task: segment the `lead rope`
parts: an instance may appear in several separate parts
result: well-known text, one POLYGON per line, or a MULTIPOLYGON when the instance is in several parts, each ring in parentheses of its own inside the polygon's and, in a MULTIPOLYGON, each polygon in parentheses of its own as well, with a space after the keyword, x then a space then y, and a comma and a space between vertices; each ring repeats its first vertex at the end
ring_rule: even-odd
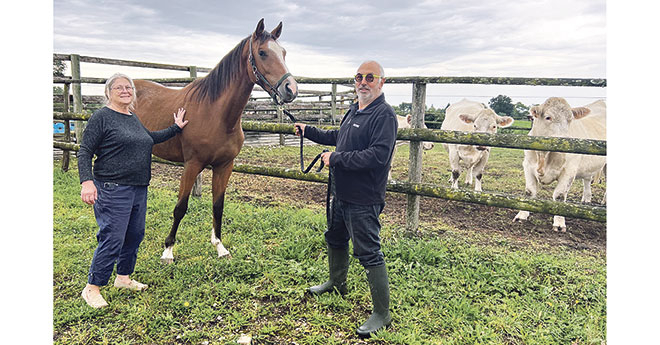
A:
MULTIPOLYGON (((329 230, 332 225, 332 205, 334 201, 335 189, 333 178, 334 171, 333 167, 328 166, 328 186, 326 194, 326 219, 329 230)), ((330 151, 325 149, 313 159, 313 161, 309 164, 307 168, 304 168, 303 155, 303 135, 302 130, 299 126, 295 126, 299 129, 300 135, 300 169, 304 174, 308 173, 313 166, 320 158, 322 153, 330 151)), ((287 110, 280 106, 279 109, 283 111, 290 119, 294 123, 298 122, 296 118, 287 110)), ((318 173, 324 168, 324 163, 321 159, 321 163, 319 167, 316 171, 318 173)))

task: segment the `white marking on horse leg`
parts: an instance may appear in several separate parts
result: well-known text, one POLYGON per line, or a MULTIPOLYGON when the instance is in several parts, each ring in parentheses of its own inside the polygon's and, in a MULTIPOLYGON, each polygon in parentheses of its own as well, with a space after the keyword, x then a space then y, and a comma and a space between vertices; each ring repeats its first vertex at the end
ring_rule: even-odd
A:
POLYGON ((553 219, 553 230, 556 231, 566 232, 565 218, 562 216, 554 216, 553 219))
POLYGON ((167 247, 165 248, 161 257, 161 263, 165 264, 169 264, 173 263, 174 259, 173 254, 173 246, 171 247, 167 247))
POLYGON ((216 248, 218 255, 219 258, 226 257, 231 258, 229 251, 225 248, 220 239, 218 239, 215 235, 215 231, 216 230, 212 229, 211 236, 211 242, 216 248))
POLYGON ((218 246, 216 245, 221 244, 221 241, 215 236, 215 232, 214 228, 212 228, 211 233, 211 242, 213 246, 218 246))

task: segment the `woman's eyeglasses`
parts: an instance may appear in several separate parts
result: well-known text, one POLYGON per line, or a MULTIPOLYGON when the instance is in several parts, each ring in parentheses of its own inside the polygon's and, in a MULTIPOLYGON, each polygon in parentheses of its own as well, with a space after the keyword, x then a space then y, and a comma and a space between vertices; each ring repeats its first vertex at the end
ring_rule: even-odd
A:
POLYGON ((370 83, 374 81, 374 78, 381 78, 381 76, 372 74, 373 73, 369 73, 363 76, 363 74, 359 73, 357 73, 354 78, 357 83, 358 83, 362 82, 363 78, 367 81, 366 82, 370 83))
POLYGON ((125 90, 130 92, 133 91, 133 87, 129 86, 123 87, 125 86, 118 86, 116 87, 112 87, 113 90, 119 91, 123 91, 125 90))

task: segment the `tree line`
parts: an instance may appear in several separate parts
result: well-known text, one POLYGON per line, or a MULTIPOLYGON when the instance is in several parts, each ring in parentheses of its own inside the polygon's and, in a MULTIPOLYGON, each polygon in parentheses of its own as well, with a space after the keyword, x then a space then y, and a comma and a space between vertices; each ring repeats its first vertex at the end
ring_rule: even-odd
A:
MULTIPOLYGON (((530 107, 520 102, 513 104, 510 97, 503 95, 499 95, 489 100, 488 105, 493 111, 502 116, 510 116, 517 120, 522 119, 527 119, 530 107)), ((432 128, 440 128, 440 124, 444 119, 446 109, 450 106, 449 102, 444 108, 436 108, 432 105, 427 107, 425 113, 425 122, 427 122, 427 127, 432 128)), ((412 102, 402 102, 399 106, 393 106, 396 113, 400 115, 410 114, 412 111, 412 102)))

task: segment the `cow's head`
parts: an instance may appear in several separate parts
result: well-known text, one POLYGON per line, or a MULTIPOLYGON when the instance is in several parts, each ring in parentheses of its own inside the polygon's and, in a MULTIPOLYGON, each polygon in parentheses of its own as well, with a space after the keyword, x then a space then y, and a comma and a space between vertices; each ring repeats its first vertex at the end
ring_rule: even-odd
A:
MULTIPOLYGON (((474 132, 483 133, 496 133, 498 126, 502 128, 511 126, 515 120, 509 116, 499 116, 491 108, 486 108, 475 114, 462 114, 458 116, 462 121, 468 124, 473 124, 474 128, 474 132)), ((477 150, 484 150, 487 148, 483 146, 477 146, 477 150)))
POLYGON ((590 113, 590 109, 583 107, 571 108, 565 99, 558 97, 550 97, 543 104, 534 106, 530 110, 529 118, 533 121, 529 135, 538 136, 563 137, 567 135, 571 122, 575 119, 579 119, 586 116, 590 113))

